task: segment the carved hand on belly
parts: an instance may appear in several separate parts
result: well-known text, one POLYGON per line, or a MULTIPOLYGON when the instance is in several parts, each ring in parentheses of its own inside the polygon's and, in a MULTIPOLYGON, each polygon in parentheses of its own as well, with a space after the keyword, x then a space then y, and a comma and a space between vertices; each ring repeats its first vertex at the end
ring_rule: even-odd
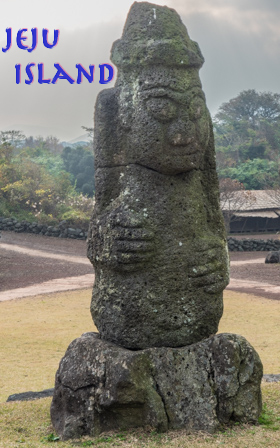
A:
POLYGON ((116 260, 119 265, 126 265, 145 262, 149 261, 152 257, 154 253, 154 233, 150 230, 140 227, 127 227, 124 225, 119 224, 114 228, 113 233, 111 253, 111 257, 116 260))
POLYGON ((99 262, 111 268, 125 270, 139 269, 142 263, 144 266, 153 256, 155 252, 155 239, 153 230, 149 229, 145 221, 145 217, 138 213, 119 209, 113 211, 108 214, 103 216, 96 224, 92 239, 95 253, 95 262, 99 262))
POLYGON ((226 287, 229 282, 229 277, 227 267, 227 259, 225 255, 225 252, 220 249, 222 248, 214 248, 204 253, 199 253, 197 263, 189 267, 188 273, 188 277, 193 288, 203 287, 203 290, 208 293, 216 293, 222 291, 226 287))

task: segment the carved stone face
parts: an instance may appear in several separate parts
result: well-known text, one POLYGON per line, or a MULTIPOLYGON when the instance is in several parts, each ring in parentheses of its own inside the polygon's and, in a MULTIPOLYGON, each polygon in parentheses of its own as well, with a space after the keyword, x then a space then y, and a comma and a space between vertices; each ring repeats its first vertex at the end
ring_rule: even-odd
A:
POLYGON ((204 95, 197 77, 184 70, 176 69, 167 73, 163 68, 161 77, 158 68, 155 76, 148 76, 146 71, 144 83, 139 76, 138 83, 134 83, 133 110, 128 137, 128 154, 133 155, 133 161, 164 174, 177 174, 200 168, 200 162, 209 139, 209 113, 206 107, 204 95))

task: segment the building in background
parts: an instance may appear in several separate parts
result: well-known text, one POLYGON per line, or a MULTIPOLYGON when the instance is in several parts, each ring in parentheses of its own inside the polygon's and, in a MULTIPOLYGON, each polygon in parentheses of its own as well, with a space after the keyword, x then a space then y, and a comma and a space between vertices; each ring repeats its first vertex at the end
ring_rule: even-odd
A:
POLYGON ((274 233, 280 231, 280 190, 242 190, 240 191, 233 191, 229 194, 221 193, 221 207, 229 233, 257 233, 261 232, 274 233))

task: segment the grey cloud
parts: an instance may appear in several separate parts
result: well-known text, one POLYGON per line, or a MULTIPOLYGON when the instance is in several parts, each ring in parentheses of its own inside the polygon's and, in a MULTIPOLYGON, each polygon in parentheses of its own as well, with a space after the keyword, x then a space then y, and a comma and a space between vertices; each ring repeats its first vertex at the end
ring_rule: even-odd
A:
POLYGON ((172 0, 172 6, 180 13, 192 39, 198 42, 206 61, 201 71, 201 76, 209 107, 212 113, 216 112, 220 104, 237 95, 240 91, 252 88, 259 90, 279 92, 280 46, 280 40, 279 17, 276 13, 280 6, 271 0, 266 2, 253 0, 230 0, 226 1, 214 0, 210 2, 202 0, 196 3, 195 0, 172 0))
MULTIPOLYGON (((53 50, 46 50, 40 42, 35 52, 29 53, 14 47, 5 54, 0 55, 2 63, 0 67, 1 93, 2 104, 6 104, 1 109, 0 115, 1 129, 13 126, 13 124, 30 124, 31 119, 33 127, 37 126, 44 135, 54 133, 60 138, 73 138, 82 133, 81 125, 91 126, 95 100, 98 93, 105 86, 99 84, 99 64, 110 63, 110 49, 113 41, 120 36, 123 24, 117 23, 105 24, 76 31, 68 31, 61 29, 61 35, 59 43, 53 50), (95 73, 94 82, 90 85, 86 79, 79 85, 75 84, 71 85, 66 80, 58 80, 56 85, 39 85, 37 79, 37 68, 33 67, 34 81, 30 86, 23 83, 26 77, 25 72, 26 64, 31 62, 37 63, 44 63, 44 78, 53 78, 56 72, 54 63, 60 63, 70 76, 76 79, 77 75, 76 63, 81 63, 86 69, 91 64, 95 64, 95 73), (16 86, 15 68, 15 63, 22 63, 22 83, 16 86)), ((113 87, 111 82, 107 87, 113 87)))
MULTIPOLYGON (((261 11, 265 11, 269 10, 275 13, 280 10, 280 5, 279 0, 244 0, 237 0, 233 3, 235 4, 237 9, 242 10, 250 10, 261 11)), ((230 1, 233 2, 233 0, 230 1)))
POLYGON ((210 11, 221 10, 226 10, 230 8, 237 11, 270 11, 274 13, 280 10, 280 5, 279 0, 211 0, 211 2, 208 0, 169 0, 169 6, 177 10, 185 10, 186 13, 195 9, 198 13, 206 10, 210 11))
MULTIPOLYGON (((67 31, 61 27, 60 42, 54 50, 45 50, 40 43, 36 51, 30 53, 14 48, 7 53, 0 53, 0 84, 1 102, 0 117, 1 129, 22 125, 27 129, 34 129, 33 134, 40 133, 47 135, 51 133, 62 139, 76 137, 82 133, 81 125, 91 126, 95 100, 99 91, 105 87, 98 83, 98 64, 110 62, 110 49, 113 41, 120 38, 125 19, 125 14, 121 20, 95 25, 74 31, 67 31), (80 63, 87 67, 92 63, 96 66, 94 83, 89 85, 86 79, 81 85, 71 85, 61 79, 56 85, 39 85, 36 78, 31 86, 24 85, 24 77, 20 86, 15 84, 15 63, 21 63, 23 70, 27 63, 32 62, 45 64, 45 77, 53 77, 55 73, 54 62, 59 62, 71 76, 76 77, 75 63, 80 63)), ((189 32, 191 38, 199 43, 206 61, 201 71, 201 77, 209 108, 212 113, 216 112, 220 104, 237 95, 240 91, 251 88, 259 90, 279 92, 280 44, 279 14, 280 4, 278 0, 197 0, 168 0, 167 4, 178 11, 189 32)))

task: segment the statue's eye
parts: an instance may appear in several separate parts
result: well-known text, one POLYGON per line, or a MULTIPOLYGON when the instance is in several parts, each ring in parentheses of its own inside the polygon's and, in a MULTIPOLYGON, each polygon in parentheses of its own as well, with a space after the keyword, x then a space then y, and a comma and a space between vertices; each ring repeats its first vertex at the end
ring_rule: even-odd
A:
POLYGON ((191 101, 189 109, 189 118, 192 120, 196 120, 200 118, 204 114, 205 110, 205 102, 201 97, 197 96, 191 101))
POLYGON ((176 105, 171 99, 167 98, 149 98, 146 102, 146 107, 150 114, 157 120, 163 122, 167 122, 171 120, 176 117, 177 113, 177 107, 176 105))

